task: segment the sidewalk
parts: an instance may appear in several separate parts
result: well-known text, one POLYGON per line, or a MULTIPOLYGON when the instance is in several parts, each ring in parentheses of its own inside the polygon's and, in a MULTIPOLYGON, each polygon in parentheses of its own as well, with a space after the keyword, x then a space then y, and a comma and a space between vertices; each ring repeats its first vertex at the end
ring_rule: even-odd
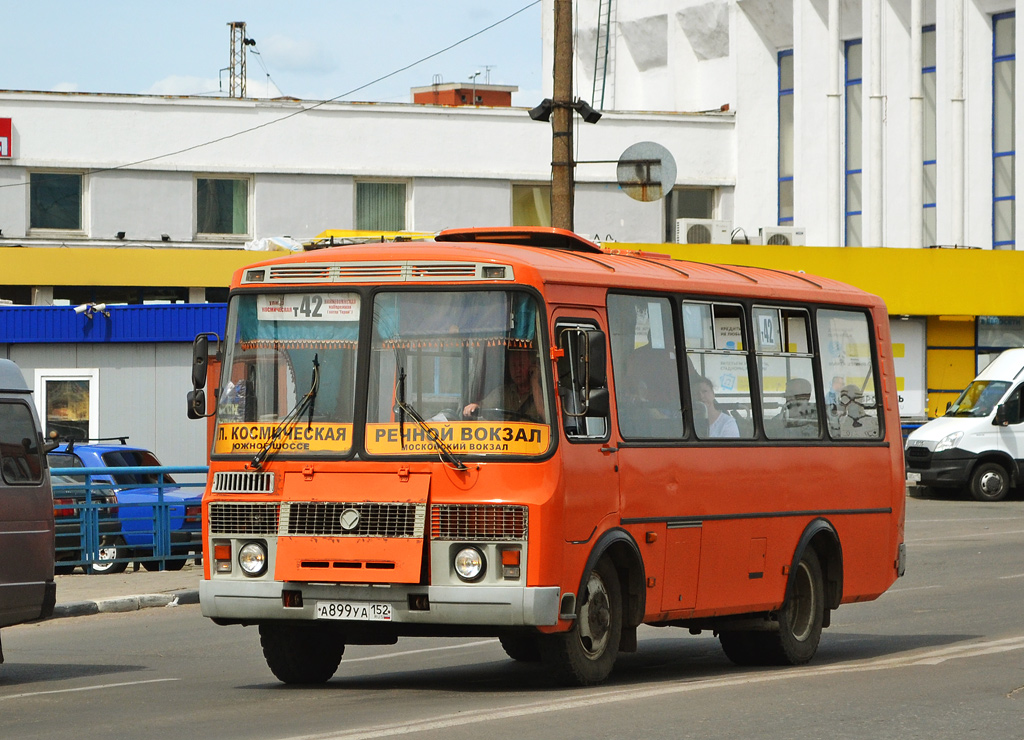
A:
POLYGON ((78 570, 73 574, 55 576, 56 588, 56 603, 53 618, 81 616, 106 612, 120 612, 172 605, 197 604, 199 584, 204 570, 190 561, 181 571, 151 572, 141 568, 135 572, 130 565, 126 572, 119 574, 87 575, 78 570))

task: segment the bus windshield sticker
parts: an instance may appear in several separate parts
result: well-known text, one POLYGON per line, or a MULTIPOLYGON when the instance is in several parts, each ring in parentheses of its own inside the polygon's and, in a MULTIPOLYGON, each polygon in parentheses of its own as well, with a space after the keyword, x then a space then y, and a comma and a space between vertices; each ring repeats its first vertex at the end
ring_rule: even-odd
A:
MULTIPOLYGON (((550 441, 550 430, 547 425, 531 423, 509 422, 428 422, 424 425, 433 429, 449 449, 456 454, 495 453, 509 455, 538 455, 547 452, 550 441)), ((421 427, 405 424, 403 432, 397 423, 371 423, 366 425, 366 451, 371 454, 386 455, 436 453, 438 448, 421 427), (404 430, 404 445, 402 435, 404 430)))
MULTIPOLYGON (((305 422, 291 425, 283 430, 269 449, 273 454, 314 453, 321 452, 344 453, 352 448, 352 424, 313 422, 309 424, 305 422)), ((242 423, 222 423, 218 426, 213 450, 213 454, 246 454, 258 452, 270 442, 279 423, 246 422, 242 423)))
POLYGON ((260 321, 331 321, 354 322, 359 320, 360 307, 358 295, 350 294, 291 294, 257 295, 257 316, 260 321))

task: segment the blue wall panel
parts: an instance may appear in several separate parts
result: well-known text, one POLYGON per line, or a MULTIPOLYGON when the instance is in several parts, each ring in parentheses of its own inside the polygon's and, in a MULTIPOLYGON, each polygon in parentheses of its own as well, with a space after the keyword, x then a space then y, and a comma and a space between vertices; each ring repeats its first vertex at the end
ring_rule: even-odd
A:
POLYGON ((215 332, 219 335, 223 334, 226 318, 226 304, 168 304, 164 305, 113 305, 108 307, 109 317, 95 312, 90 319, 84 314, 76 314, 72 306, 0 306, 0 343, 92 343, 115 342, 191 342, 196 335, 203 332, 215 332))

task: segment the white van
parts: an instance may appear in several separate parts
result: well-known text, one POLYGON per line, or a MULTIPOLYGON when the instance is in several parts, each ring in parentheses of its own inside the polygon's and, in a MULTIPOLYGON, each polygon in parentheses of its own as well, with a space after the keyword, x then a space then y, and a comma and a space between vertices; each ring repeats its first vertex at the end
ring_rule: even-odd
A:
POLYGON ((1024 419, 1021 412, 1021 393, 1024 386, 1024 347, 1004 351, 978 375, 941 417, 932 420, 910 434, 905 449, 907 480, 909 485, 951 488, 967 487, 974 499, 981 501, 998 501, 1004 499, 1011 488, 1021 482, 1024 469, 1024 419))

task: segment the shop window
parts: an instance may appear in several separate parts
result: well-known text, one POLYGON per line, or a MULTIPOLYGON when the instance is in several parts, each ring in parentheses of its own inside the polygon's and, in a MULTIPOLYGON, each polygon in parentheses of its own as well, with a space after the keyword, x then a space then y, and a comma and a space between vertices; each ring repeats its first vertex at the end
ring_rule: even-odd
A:
POLYGON ((98 437, 98 369, 37 369, 35 373, 35 396, 46 437, 67 440, 73 439, 79 441, 98 437))

